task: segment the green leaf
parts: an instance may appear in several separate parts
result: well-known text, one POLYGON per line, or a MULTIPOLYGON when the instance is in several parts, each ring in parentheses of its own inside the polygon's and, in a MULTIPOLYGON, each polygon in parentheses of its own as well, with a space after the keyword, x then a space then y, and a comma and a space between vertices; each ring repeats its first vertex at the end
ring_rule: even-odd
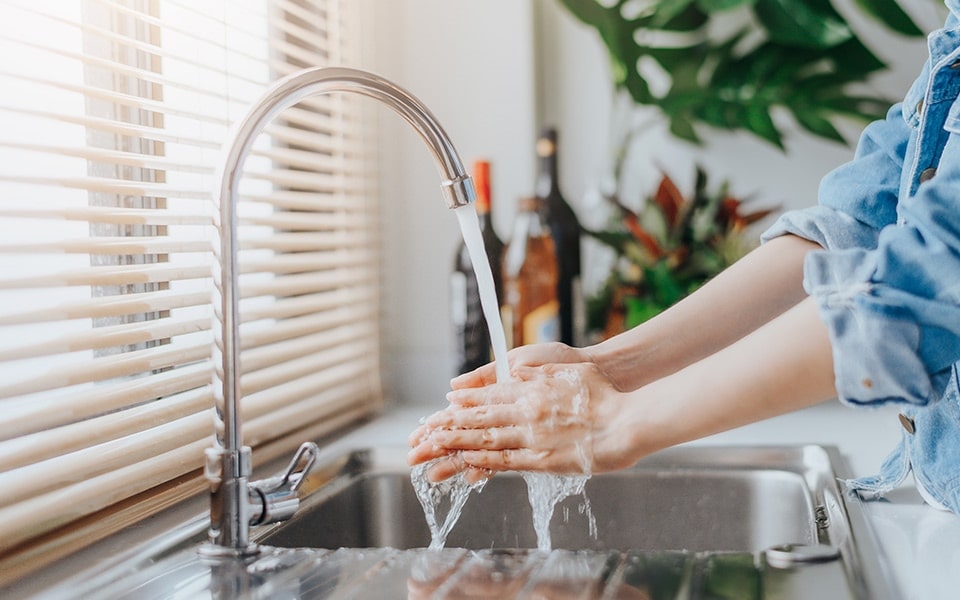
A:
POLYGON ((920 36, 924 34, 919 28, 894 0, 856 0, 856 4, 866 13, 878 19, 889 28, 899 33, 909 36, 920 36))
POLYGON ((693 144, 700 145, 702 142, 694 129, 692 124, 689 119, 681 116, 675 116, 671 119, 669 129, 672 135, 678 138, 689 142, 693 144))
POLYGON ((793 116, 802 127, 815 135, 841 143, 846 143, 846 141, 833 125, 826 119, 817 114, 814 109, 806 108, 799 108, 792 110, 793 116))
POLYGON ((595 231, 584 228, 585 233, 602 244, 608 246, 619 254, 624 252, 624 249, 632 237, 628 232, 614 231, 595 231))
POLYGON ((775 125, 769 111, 769 106, 765 106, 758 104, 750 104, 743 108, 744 113, 743 118, 746 128, 758 136, 774 145, 782 151, 784 148, 782 135, 775 125))
POLYGON ((742 6, 755 4, 757 0, 697 0, 697 6, 706 13, 718 12, 735 8, 742 6))
POLYGON ((656 302, 663 307, 668 307, 680 299, 683 295, 683 291, 671 272, 670 268, 665 261, 661 260, 648 267, 644 268, 644 285, 651 293, 656 302))
POLYGON ((623 300, 626 311, 624 319, 624 325, 626 329, 630 329, 652 318, 664 310, 658 303, 650 299, 635 297, 628 297, 623 300))
POLYGON ((671 21, 690 7, 695 0, 661 0, 656 9, 656 14, 655 18, 651 20, 650 25, 659 28, 663 28, 671 21))
POLYGON ((829 48, 837 46, 849 40, 854 36, 849 26, 841 19, 835 18, 834 15, 815 10, 805 0, 759 0, 755 6, 755 13, 768 32, 771 40, 782 43, 807 48, 829 48))
MULTIPOLYGON (((804 129, 827 140, 840 141, 833 122, 839 115, 868 120, 883 115, 891 102, 886 98, 866 95, 850 97, 850 85, 866 82, 869 75, 887 66, 860 40, 833 6, 834 0, 648 0, 642 13, 627 20, 621 11, 629 0, 602 3, 598 0, 559 0, 575 17, 595 28, 609 53, 615 86, 629 94, 635 103, 658 107, 667 118, 672 136, 696 144, 701 144, 700 127, 706 125, 732 131, 747 131, 783 149, 783 140, 770 115, 780 107, 786 107, 804 129), (656 61, 671 77, 668 90, 655 96, 636 66, 643 56, 656 61), (696 33, 687 47, 656 47, 641 40, 657 40, 658 36, 635 36, 637 30, 696 33), (723 41, 710 38, 711 24, 724 10, 725 30, 737 32, 723 41), (742 42, 759 31, 767 41, 746 48, 742 42)), ((881 22, 895 31, 904 27, 894 0, 858 0, 854 6, 869 15, 882 14, 881 22)))

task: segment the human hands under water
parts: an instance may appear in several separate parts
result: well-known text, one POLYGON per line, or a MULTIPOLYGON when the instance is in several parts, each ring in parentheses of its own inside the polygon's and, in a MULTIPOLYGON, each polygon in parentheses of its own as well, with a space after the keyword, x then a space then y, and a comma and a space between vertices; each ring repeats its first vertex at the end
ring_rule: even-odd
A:
MULTIPOLYGON (((587 349, 571 347, 560 342, 545 343, 522 346, 510 350, 507 355, 508 363, 512 373, 514 369, 527 366, 539 366, 550 364, 590 363, 594 362, 587 349)), ((451 388, 455 390, 465 388, 480 387, 497 383, 496 363, 489 363, 471 371, 460 375, 451 380, 451 388)))
MULTIPOLYGON (((436 460, 427 473, 431 481, 443 480, 461 471, 468 471, 469 478, 476 479, 491 471, 530 470, 560 473, 590 473, 613 470, 628 466, 637 460, 632 451, 633 428, 623 411, 626 395, 618 391, 595 364, 571 363, 513 367, 513 381, 494 384, 485 367, 459 378, 460 383, 447 396, 450 406, 432 415, 410 437, 411 450, 407 461, 412 465, 436 460)), ((562 345, 552 346, 555 350, 569 354, 562 345)))

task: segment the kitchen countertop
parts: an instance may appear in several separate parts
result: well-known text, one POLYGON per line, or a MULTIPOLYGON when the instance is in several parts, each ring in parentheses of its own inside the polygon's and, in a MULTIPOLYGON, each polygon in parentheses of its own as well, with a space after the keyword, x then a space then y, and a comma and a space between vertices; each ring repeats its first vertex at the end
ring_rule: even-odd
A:
MULTIPOLYGON (((904 600, 932 600, 955 598, 960 587, 960 517, 928 507, 915 489, 911 478, 905 485, 889 494, 886 499, 864 503, 864 510, 874 530, 886 564, 904 600)), ((901 431, 895 406, 872 409, 847 407, 835 401, 705 438, 689 444, 752 445, 815 444, 836 446, 847 461, 855 477, 875 474, 888 452, 898 443, 901 431)), ((403 443, 421 418, 437 408, 433 406, 414 406, 394 409, 339 441, 347 446, 369 444, 371 439, 381 443, 403 443)))

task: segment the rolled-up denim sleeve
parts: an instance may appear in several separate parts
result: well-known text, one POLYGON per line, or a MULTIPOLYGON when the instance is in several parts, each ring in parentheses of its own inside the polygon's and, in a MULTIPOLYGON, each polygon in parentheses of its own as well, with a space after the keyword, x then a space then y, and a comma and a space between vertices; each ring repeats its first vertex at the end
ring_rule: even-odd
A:
POLYGON ((788 233, 813 241, 830 250, 875 247, 880 229, 896 220, 900 181, 910 130, 903 117, 901 104, 897 104, 890 109, 885 119, 869 124, 862 134, 853 160, 839 167, 824 177, 820 184, 818 206, 785 213, 761 236, 762 242, 788 233))
POLYGON ((936 178, 921 187, 914 197, 901 201, 897 225, 897 202, 900 172, 909 131, 896 106, 886 120, 870 126, 863 136, 855 160, 831 173, 822 183, 818 207, 786 214, 762 236, 766 239, 789 233, 817 242, 827 250, 808 253, 804 268, 804 288, 814 298, 831 337, 836 387, 840 399, 851 404, 872 404, 893 401, 924 405, 941 394, 953 364, 960 358, 960 167, 942 163, 936 178))
POLYGON ((856 249, 810 253, 805 264, 805 289, 816 299, 831 336, 838 394, 846 401, 859 404, 888 401, 903 401, 921 405, 940 395, 953 365, 960 357, 960 168, 954 166, 921 188, 917 195, 905 201, 901 209, 904 223, 883 228, 876 249, 856 249))

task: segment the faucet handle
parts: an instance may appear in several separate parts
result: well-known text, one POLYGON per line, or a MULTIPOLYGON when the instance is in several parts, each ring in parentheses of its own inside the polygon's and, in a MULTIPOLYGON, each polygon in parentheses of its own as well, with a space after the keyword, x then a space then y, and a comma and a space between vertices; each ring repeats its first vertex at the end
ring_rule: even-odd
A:
POLYGON ((299 507, 299 498, 298 491, 306 476, 319 456, 319 447, 314 442, 305 442, 299 448, 285 471, 278 475, 249 483, 249 489, 251 511, 250 525, 261 525, 285 520, 291 517, 299 507))

